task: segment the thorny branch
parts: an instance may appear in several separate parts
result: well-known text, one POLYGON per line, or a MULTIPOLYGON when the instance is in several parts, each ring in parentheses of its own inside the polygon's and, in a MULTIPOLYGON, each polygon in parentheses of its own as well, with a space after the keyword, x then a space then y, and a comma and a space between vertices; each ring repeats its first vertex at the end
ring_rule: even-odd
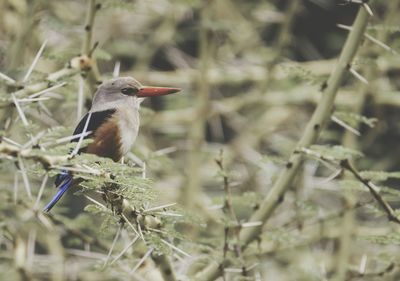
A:
POLYGON ((101 8, 101 4, 96 2, 96 0, 87 0, 87 8, 85 26, 84 25, 85 34, 84 39, 82 45, 82 54, 79 60, 79 64, 85 64, 85 70, 87 77, 87 84, 91 93, 94 94, 97 84, 101 82, 101 79, 97 65, 96 59, 93 56, 93 52, 98 45, 98 41, 92 45, 93 37, 93 31, 96 13, 101 8))
MULTIPOLYGON (((120 222, 123 226, 126 223, 139 235, 143 238, 143 231, 150 231, 159 228, 161 222, 155 217, 144 213, 129 205, 128 201, 115 192, 119 187, 115 184, 108 184, 106 188, 102 188, 103 198, 113 212, 120 217, 120 222)), ((46 170, 53 169, 60 169, 58 164, 67 163, 70 159, 69 155, 60 156, 46 155, 37 153, 34 149, 22 149, 14 145, 8 144, 4 142, 0 142, 0 155, 2 154, 13 159, 18 158, 33 160, 39 162, 46 170)), ((167 280, 177 280, 172 266, 168 257, 162 255, 160 256, 152 255, 152 258, 159 263, 157 263, 163 276, 168 276, 167 280)), ((94 244, 103 250, 108 248, 95 238, 94 239, 75 229, 67 228, 67 231, 76 236, 86 243, 94 244)), ((113 175, 109 173, 92 169, 89 172, 108 179, 114 179, 113 175)), ((50 220, 56 224, 60 224, 62 222, 51 216, 49 216, 50 220)), ((80 169, 81 167, 73 164, 72 168, 80 169)))
POLYGON ((383 198, 379 193, 371 182, 363 178, 350 162, 348 159, 346 159, 341 161, 340 166, 352 173, 356 179, 360 181, 364 186, 366 186, 374 198, 376 200, 386 213, 389 220, 394 222, 400 224, 400 220, 397 216, 392 208, 383 198))
MULTIPOLYGON (((224 184, 224 192, 225 196, 223 209, 225 213, 228 213, 230 218, 236 224, 232 227, 229 222, 224 229, 224 239, 223 256, 225 260, 229 249, 229 233, 230 229, 233 229, 236 238, 236 242, 234 246, 234 250, 236 257, 240 260, 242 267, 242 275, 245 276, 247 275, 247 272, 244 260, 242 254, 241 246, 240 241, 239 232, 242 226, 240 221, 237 217, 233 207, 231 189, 229 183, 229 179, 223 163, 223 150, 220 150, 219 158, 215 159, 216 163, 218 166, 222 175, 224 184)), ((223 271, 223 278, 225 279, 224 263, 222 263, 223 271)))

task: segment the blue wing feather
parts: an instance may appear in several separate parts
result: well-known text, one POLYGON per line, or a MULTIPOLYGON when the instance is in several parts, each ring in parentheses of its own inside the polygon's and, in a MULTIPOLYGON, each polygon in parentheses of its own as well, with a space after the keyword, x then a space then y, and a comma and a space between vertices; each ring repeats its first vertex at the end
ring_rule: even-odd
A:
MULTIPOLYGON (((46 206, 44 209, 44 212, 49 212, 56 203, 60 200, 63 195, 72 185, 73 178, 72 175, 66 174, 68 175, 64 176, 64 179, 59 186, 59 188, 56 194, 52 199, 46 206)), ((61 172, 57 178, 57 181, 62 174, 61 172)))

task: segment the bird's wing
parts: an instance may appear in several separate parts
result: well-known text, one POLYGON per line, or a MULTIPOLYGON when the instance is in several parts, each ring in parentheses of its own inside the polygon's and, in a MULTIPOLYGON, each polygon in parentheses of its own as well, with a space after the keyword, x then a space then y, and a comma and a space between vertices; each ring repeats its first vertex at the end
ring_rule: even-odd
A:
MULTIPOLYGON (((112 109, 108 110, 96 112, 91 113, 91 115, 86 131, 91 133, 84 137, 84 139, 91 138, 96 130, 102 125, 114 114, 116 110, 112 109)), ((84 132, 83 131, 89 115, 88 112, 81 120, 78 124, 73 133, 73 136, 78 136, 70 141, 72 142, 76 142, 80 139, 79 135, 84 132)), ((56 187, 60 186, 61 183, 71 177, 71 175, 67 170, 62 170, 57 176, 55 182, 56 187)), ((85 146, 79 150, 79 154, 80 153, 85 151, 85 146)))
MULTIPOLYGON (((91 133, 88 135, 84 137, 84 139, 89 138, 93 136, 95 131, 102 125, 114 114, 116 110, 115 109, 111 109, 109 110, 94 112, 92 112, 90 118, 86 131, 91 133)), ((82 134, 85 127, 85 125, 89 116, 88 112, 81 120, 75 129, 73 135, 77 135, 82 134)), ((79 136, 72 140, 72 142, 76 142, 79 140, 79 136)))
MULTIPOLYGON (((74 185, 73 177, 71 173, 65 170, 61 170, 57 176, 55 182, 55 184, 58 189, 57 193, 47 205, 44 209, 45 212, 49 212, 54 205, 60 200, 63 195, 70 187, 74 185)), ((84 137, 84 139, 89 138, 93 136, 95 131, 102 125, 115 113, 115 110, 105 110, 107 111, 92 112, 90 118, 89 123, 88 123, 86 131, 91 133, 84 137)), ((85 127, 89 114, 88 112, 82 119, 79 123, 74 131, 73 135, 78 135, 82 133, 85 127)), ((76 142, 79 140, 79 136, 70 141, 72 142, 76 142)), ((79 150, 79 153, 85 151, 85 146, 79 150)))

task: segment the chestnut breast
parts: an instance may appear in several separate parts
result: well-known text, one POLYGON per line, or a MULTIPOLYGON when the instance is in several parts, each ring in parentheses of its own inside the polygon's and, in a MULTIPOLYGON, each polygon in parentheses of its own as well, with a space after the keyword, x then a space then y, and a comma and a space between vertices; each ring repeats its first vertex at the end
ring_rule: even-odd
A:
POLYGON ((113 116, 100 126, 95 132, 93 138, 93 142, 88 145, 85 152, 95 154, 102 157, 107 157, 112 159, 115 161, 119 161, 123 155, 121 149, 121 133, 118 124, 117 117, 113 116))

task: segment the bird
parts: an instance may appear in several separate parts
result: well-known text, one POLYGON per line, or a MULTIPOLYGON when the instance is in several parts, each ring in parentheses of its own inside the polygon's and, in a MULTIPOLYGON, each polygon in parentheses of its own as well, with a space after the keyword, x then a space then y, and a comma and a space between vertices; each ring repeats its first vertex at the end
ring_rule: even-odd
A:
MULTIPOLYGON (((82 142, 82 139, 90 138, 93 141, 86 146, 81 148, 77 145, 78 150, 74 153, 87 153, 109 158, 116 162, 120 161, 123 156, 130 150, 136 139, 139 129, 139 110, 141 102, 147 97, 161 96, 179 92, 178 88, 143 86, 136 80, 131 77, 118 77, 109 80, 101 84, 98 88, 93 98, 91 107, 87 114, 80 120, 73 133, 73 138, 70 142, 82 142)), ((61 198, 67 190, 81 182, 81 179, 75 179, 71 173, 62 169, 55 179, 55 185, 58 190, 52 199, 45 207, 43 211, 48 213, 61 198)))

